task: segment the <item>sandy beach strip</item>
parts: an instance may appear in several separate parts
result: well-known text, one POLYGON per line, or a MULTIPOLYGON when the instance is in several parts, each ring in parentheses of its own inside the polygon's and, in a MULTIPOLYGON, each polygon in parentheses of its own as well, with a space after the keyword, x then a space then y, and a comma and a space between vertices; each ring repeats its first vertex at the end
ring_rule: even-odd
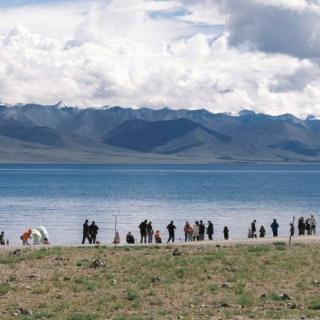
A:
MULTIPOLYGON (((251 238, 223 240, 201 241, 184 242, 182 241, 172 243, 168 243, 164 242, 160 244, 139 244, 141 243, 129 244, 123 243, 115 245, 110 243, 103 243, 92 245, 88 244, 84 245, 80 244, 68 245, 57 245, 53 244, 48 246, 49 245, 30 245, 26 246, 18 245, 0 246, 0 251, 8 251, 16 249, 34 249, 46 247, 64 247, 69 248, 76 247, 74 248, 85 247, 87 248, 96 246, 113 247, 132 247, 136 246, 140 247, 159 246, 205 246, 240 246, 242 245, 247 246, 251 246, 268 245, 276 243, 282 243, 289 244, 289 237, 279 237, 275 238, 271 237, 267 237, 263 238, 251 238)), ((311 244, 320 244, 320 236, 296 236, 291 239, 291 245, 304 244, 304 245, 311 244)))

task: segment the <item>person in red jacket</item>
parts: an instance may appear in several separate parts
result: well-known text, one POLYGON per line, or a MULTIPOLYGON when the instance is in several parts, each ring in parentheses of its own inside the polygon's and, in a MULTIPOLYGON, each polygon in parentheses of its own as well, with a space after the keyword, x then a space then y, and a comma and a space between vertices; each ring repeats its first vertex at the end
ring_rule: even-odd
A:
POLYGON ((185 241, 185 242, 190 241, 192 241, 192 236, 193 230, 189 222, 187 221, 184 227, 185 241))

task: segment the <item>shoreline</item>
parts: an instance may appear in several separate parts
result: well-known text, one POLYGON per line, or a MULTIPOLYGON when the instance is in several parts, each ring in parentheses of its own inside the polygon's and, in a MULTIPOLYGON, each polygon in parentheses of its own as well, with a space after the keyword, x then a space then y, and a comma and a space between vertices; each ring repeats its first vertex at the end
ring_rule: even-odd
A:
MULTIPOLYGON (((279 237, 275 238, 268 237, 264 238, 251 239, 247 238, 231 240, 213 240, 211 241, 207 240, 203 241, 181 242, 183 241, 171 243, 164 242, 160 244, 153 243, 151 244, 140 244, 142 243, 128 244, 124 243, 115 245, 111 243, 89 244, 81 245, 83 244, 78 244, 54 245, 56 244, 48 245, 30 245, 26 246, 20 245, 8 245, 0 246, 0 251, 9 251, 13 249, 27 249, 54 248, 58 247, 65 248, 85 248, 108 247, 143 247, 159 247, 172 246, 170 247, 179 246, 187 246, 219 247, 248 246, 271 245, 276 243, 280 243, 289 244, 289 237, 279 237)), ((320 236, 316 235, 317 236, 294 236, 291 241, 291 245, 309 245, 320 244, 320 236)))

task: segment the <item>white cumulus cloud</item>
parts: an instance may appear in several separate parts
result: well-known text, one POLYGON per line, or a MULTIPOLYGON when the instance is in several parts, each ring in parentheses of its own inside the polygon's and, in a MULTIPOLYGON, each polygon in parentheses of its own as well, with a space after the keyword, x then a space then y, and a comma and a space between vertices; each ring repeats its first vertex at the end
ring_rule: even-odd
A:
POLYGON ((68 104, 84 106, 117 105, 140 107, 145 106, 156 108, 167 106, 178 108, 206 108, 214 112, 237 112, 243 108, 274 114, 293 113, 301 117, 311 113, 320 116, 320 71, 318 65, 319 46, 316 39, 320 31, 318 20, 319 4, 315 1, 294 0, 290 3, 283 1, 240 0, 162 1, 125 0, 109 1, 80 1, 35 5, 26 5, 0 9, 0 13, 9 24, 0 28, 0 100, 11 103, 22 102, 54 103, 60 99, 68 104), (53 22, 41 29, 40 24, 45 18, 53 22), (42 13, 39 20, 32 12, 42 13), (59 11, 64 13, 59 19, 59 11))

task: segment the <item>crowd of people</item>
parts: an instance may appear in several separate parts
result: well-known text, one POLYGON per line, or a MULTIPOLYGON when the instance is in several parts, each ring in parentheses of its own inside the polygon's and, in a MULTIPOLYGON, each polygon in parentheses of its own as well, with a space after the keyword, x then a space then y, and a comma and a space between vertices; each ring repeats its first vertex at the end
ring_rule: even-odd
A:
MULTIPOLYGON (((213 224, 210 220, 206 226, 201 219, 192 225, 188 221, 186 222, 183 230, 184 232, 184 238, 185 242, 196 241, 204 241, 207 234, 209 240, 213 240, 214 228, 213 224)), ((162 243, 162 238, 159 230, 153 231, 152 221, 145 220, 140 223, 139 227, 140 231, 140 243, 162 243)), ((167 226, 168 236, 167 243, 171 242, 175 242, 175 235, 177 227, 175 225, 173 220, 167 226)), ((128 232, 126 239, 126 242, 129 244, 135 243, 135 239, 131 232, 128 232)), ((223 230, 224 239, 229 240, 229 230, 226 225, 223 230)))
MULTIPOLYGON (((209 220, 206 225, 202 220, 197 220, 192 224, 187 220, 183 228, 184 238, 184 242, 212 240, 215 231, 213 223, 209 220)), ((154 231, 152 221, 144 220, 139 224, 140 236, 140 243, 148 244, 157 243, 162 243, 163 241, 159 230, 154 231)), ((23 232, 20 238, 23 245, 30 245, 29 241, 33 240, 33 244, 50 244, 48 238, 48 231, 42 226, 33 229, 29 229, 23 232)), ((83 233, 82 244, 85 244, 87 240, 89 244, 97 244, 101 243, 97 239, 99 228, 93 220, 90 225, 88 220, 85 220, 83 227, 83 233)), ((297 223, 298 231, 299 236, 316 234, 316 220, 313 214, 309 218, 300 217, 297 223)), ((267 233, 265 226, 261 225, 258 231, 257 222, 254 218, 248 231, 248 238, 262 238, 266 237, 267 233)), ((176 238, 176 231, 177 227, 172 220, 167 226, 168 237, 166 243, 175 242, 176 238)), ((270 226, 273 237, 278 237, 279 223, 274 218, 270 226)), ((131 244, 135 244, 137 241, 131 231, 129 231, 126 236, 126 243, 131 244)), ((229 240, 230 234, 228 226, 224 226, 222 231, 224 240, 229 240)), ((9 245, 9 239, 6 240, 3 230, 0 234, 0 245, 9 245)), ((289 224, 289 235, 294 237, 295 233, 294 221, 289 224)), ((116 231, 113 243, 118 245, 120 242, 120 236, 118 231, 116 231)))
MULTIPOLYGON (((140 233, 140 243, 149 243, 149 244, 154 242, 157 243, 162 243, 162 240, 159 229, 154 232, 153 228, 152 221, 149 221, 145 220, 140 223, 139 227, 140 233)), ((170 241, 171 239, 174 243, 174 231, 176 227, 174 225, 172 220, 168 227, 170 241)), ((135 243, 134 242, 134 238, 130 231, 127 235, 127 243, 135 243), (131 238, 131 242, 129 242, 128 242, 128 236, 130 241, 131 238), (133 238, 133 242, 132 241, 133 238)))
POLYGON ((315 235, 316 233, 316 221, 313 214, 309 218, 305 219, 303 218, 305 217, 300 217, 298 221, 298 234, 301 235, 315 235))
MULTIPOLYGON (((207 240, 213 240, 214 230, 214 224, 209 220, 206 225, 202 220, 196 220, 192 225, 188 220, 185 224, 183 229, 185 242, 196 241, 205 241, 207 235, 207 240)), ((162 241, 159 229, 154 233, 152 223, 151 221, 144 220, 139 224, 140 234, 140 243, 158 243, 162 243, 162 241)), ((299 235, 316 235, 316 221, 313 214, 311 217, 305 220, 302 216, 298 222, 299 235)), ((258 234, 260 238, 266 237, 267 232, 265 226, 261 225, 258 232, 257 225, 255 218, 252 222, 248 232, 248 238, 258 238, 258 234)), ((168 234, 168 238, 167 243, 175 241, 175 236, 176 226, 172 220, 167 226, 168 234)), ((273 237, 278 237, 279 224, 276 218, 273 220, 270 226, 273 237)), ((126 239, 127 244, 134 244, 136 240, 131 232, 128 232, 126 239)), ((225 240, 229 240, 230 236, 228 226, 223 226, 223 236, 225 240)), ((294 223, 289 223, 289 235, 294 237, 295 231, 294 223)))
MULTIPOLYGON (((257 232, 257 227, 256 225, 257 221, 255 220, 253 220, 249 229, 248 234, 248 238, 256 238, 258 237, 257 232)), ((273 237, 277 237, 278 235, 279 224, 278 223, 276 219, 273 219, 273 221, 270 226, 272 231, 273 237)), ((259 236, 260 238, 264 238, 266 235, 266 230, 264 226, 262 225, 261 224, 259 231, 259 236)), ((292 230, 289 231, 292 232, 292 230)))
MULTIPOLYGON (((298 223, 298 234, 299 236, 306 235, 315 235, 316 233, 316 221, 314 215, 311 215, 309 218, 305 219, 302 217, 299 218, 298 223)), ((248 236, 248 238, 257 238, 257 227, 256 225, 257 221, 253 220, 249 229, 248 236)), ((270 225, 273 237, 277 237, 278 235, 279 224, 276 219, 274 219, 271 225, 270 225)), ((266 231, 265 227, 261 224, 259 231, 259 237, 263 239, 266 235, 266 231)), ((294 236, 295 234, 295 229, 294 224, 293 222, 289 224, 289 232, 290 236, 294 236)))

